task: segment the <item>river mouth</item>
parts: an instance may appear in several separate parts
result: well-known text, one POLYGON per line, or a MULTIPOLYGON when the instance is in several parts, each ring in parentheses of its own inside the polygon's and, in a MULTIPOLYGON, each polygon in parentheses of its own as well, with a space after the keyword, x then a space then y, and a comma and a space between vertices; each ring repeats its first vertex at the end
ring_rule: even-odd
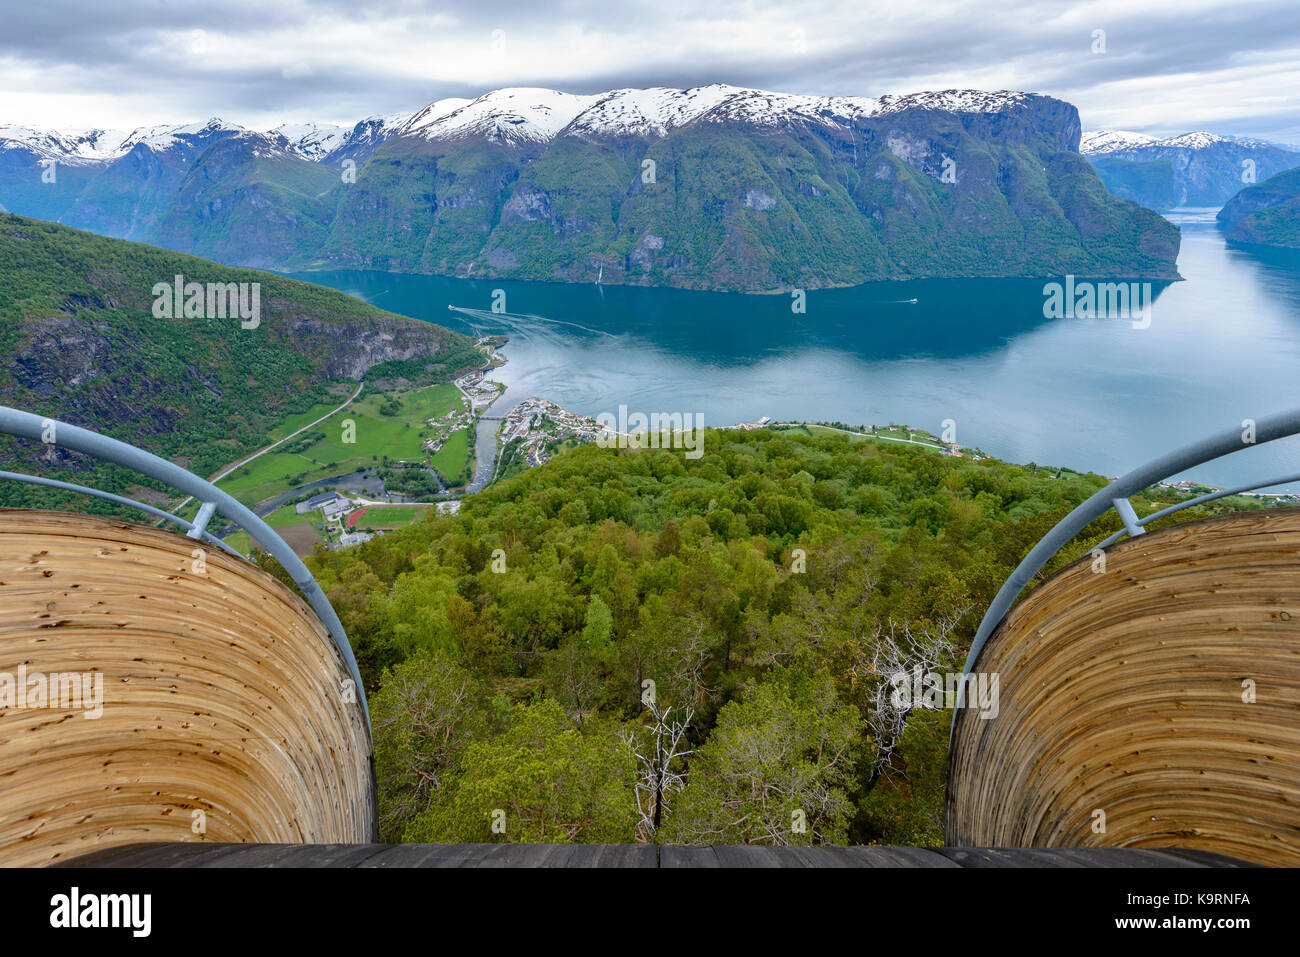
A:
MULTIPOLYGON (((749 296, 636 287, 470 280, 354 271, 316 272, 294 276, 349 292, 386 309, 469 333, 506 335, 508 363, 489 374, 507 388, 488 413, 500 416, 528 396, 541 396, 582 415, 616 414, 621 404, 636 412, 701 414, 708 428, 758 420, 839 422, 851 426, 905 424, 939 434, 949 422, 958 442, 1013 462, 1050 464, 1115 476, 1206 433, 1289 408, 1300 398, 1300 265, 1291 257, 1229 247, 1209 210, 1175 210, 1165 215, 1182 228, 1181 283, 1152 284, 1149 321, 1044 315, 1049 280, 922 280, 807 292, 802 313, 789 296, 749 296)), ((1182 476, 1217 485, 1294 472, 1296 444, 1285 440, 1238 453, 1182 476)), ((480 419, 473 491, 485 485, 488 450, 495 457, 495 433, 485 437, 480 419)))

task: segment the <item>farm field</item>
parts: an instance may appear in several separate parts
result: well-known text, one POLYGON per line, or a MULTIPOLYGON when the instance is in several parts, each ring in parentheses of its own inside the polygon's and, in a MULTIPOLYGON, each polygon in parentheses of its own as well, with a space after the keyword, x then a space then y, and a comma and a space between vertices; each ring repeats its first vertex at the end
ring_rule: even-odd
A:
MULTIPOLYGON (((423 460, 422 439, 431 432, 425 421, 461 407, 461 395, 454 385, 446 383, 408 392, 368 394, 285 445, 250 462, 217 483, 221 488, 251 506, 289 489, 314 481, 382 464, 385 457, 395 462, 417 462, 423 460), (347 421, 354 423, 350 434, 344 434, 347 421)), ((449 474, 457 474, 470 452, 467 440, 459 446, 459 464, 449 474)), ((454 460, 457 446, 454 435, 442 451, 454 460)), ((299 422, 312 421, 304 413, 299 422)))
MULTIPOLYGON (((322 524, 320 513, 316 512, 303 515, 296 512, 295 505, 286 505, 265 516, 263 520, 282 534, 291 545, 301 539, 306 540, 306 529, 311 529, 320 539, 319 525, 322 524), (306 526, 301 530, 285 535, 283 530, 292 529, 297 530, 299 526, 306 526)), ((247 555, 251 547, 250 536, 244 530, 239 530, 222 539, 230 546, 241 553, 247 555)))
POLYGON ((268 435, 268 441, 276 441, 294 432, 319 418, 342 403, 356 386, 354 382, 345 382, 346 388, 340 390, 337 399, 315 404, 305 412, 293 414, 287 417, 275 426, 268 435))
POLYGON ((453 484, 469 462, 473 453, 470 429, 461 429, 449 436, 444 443, 442 448, 431 457, 431 463, 447 484, 453 484))

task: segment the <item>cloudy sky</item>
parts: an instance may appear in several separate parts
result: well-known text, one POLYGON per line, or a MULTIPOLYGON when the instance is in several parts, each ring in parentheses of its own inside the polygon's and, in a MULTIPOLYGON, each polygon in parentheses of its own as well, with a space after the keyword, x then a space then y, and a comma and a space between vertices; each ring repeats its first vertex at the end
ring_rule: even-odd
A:
POLYGON ((783 0, 560 0, 445 0, 4 0, 0 16, 0 122, 61 129, 193 122, 214 115, 258 129, 307 120, 346 124, 375 113, 410 112, 441 96, 473 96, 501 86, 545 86, 584 94, 628 86, 691 86, 720 82, 787 92, 868 95, 961 87, 1026 90, 1058 96, 1079 106, 1085 129, 1130 129, 1162 135, 1200 129, 1300 143, 1300 2, 1291 0, 1099 0, 1082 4, 1054 0, 783 0))

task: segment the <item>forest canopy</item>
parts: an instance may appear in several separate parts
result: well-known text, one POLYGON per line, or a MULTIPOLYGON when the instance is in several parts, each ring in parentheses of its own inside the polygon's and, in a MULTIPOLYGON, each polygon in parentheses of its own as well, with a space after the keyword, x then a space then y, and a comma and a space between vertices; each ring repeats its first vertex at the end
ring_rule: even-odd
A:
MULTIPOLYGON (((371 697, 383 838, 388 840, 467 841, 941 844, 949 711, 890 707, 890 677, 899 670, 958 671, 981 615, 1012 568, 1045 532, 1107 479, 835 436, 755 431, 707 432, 704 457, 693 461, 672 450, 616 450, 583 445, 466 499, 456 515, 437 515, 353 549, 318 553, 309 561, 352 638, 371 697)), ((1060 568, 1120 525, 1113 512, 1093 525, 1043 573, 1060 568)))

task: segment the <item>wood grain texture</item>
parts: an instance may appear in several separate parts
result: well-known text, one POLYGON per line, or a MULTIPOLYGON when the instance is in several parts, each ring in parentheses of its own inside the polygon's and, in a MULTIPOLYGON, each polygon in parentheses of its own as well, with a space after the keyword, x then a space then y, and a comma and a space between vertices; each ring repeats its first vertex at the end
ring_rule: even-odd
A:
POLYGON ((1103 573, 1086 557, 1052 577, 1016 605, 982 651, 974 670, 1000 676, 1000 715, 982 720, 975 709, 958 712, 950 757, 946 839, 949 844, 1041 847, 1193 848, 1273 866, 1300 866, 1300 509, 1271 509, 1228 515, 1162 529, 1110 547, 1103 573), (1246 680, 1254 681, 1256 701, 1243 701, 1246 680), (1105 832, 1094 829, 1095 810, 1105 812, 1105 832))
POLYGON ((0 674, 71 672, 103 675, 103 716, 89 719, 84 707, 10 707, 0 712, 0 865, 41 865, 110 846, 140 842, 359 842, 373 839, 374 814, 371 745, 361 706, 343 690, 349 674, 323 626, 304 602, 260 568, 208 546, 205 570, 194 568, 196 542, 175 533, 111 519, 67 513, 2 508, 0 515, 0 674), (195 833, 196 810, 203 814, 205 833, 195 833))

